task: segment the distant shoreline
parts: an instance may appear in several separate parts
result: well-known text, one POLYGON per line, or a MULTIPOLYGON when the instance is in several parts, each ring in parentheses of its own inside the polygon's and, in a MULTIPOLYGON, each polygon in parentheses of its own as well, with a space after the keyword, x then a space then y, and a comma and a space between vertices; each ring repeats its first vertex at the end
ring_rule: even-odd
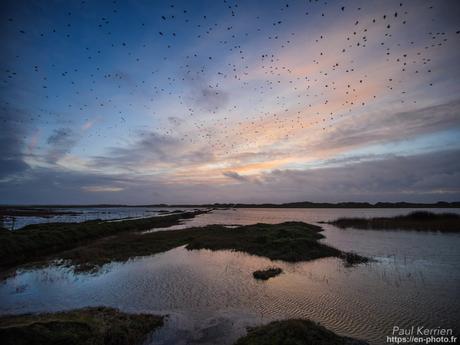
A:
POLYGON ((0 209, 44 208, 105 208, 128 207, 140 207, 173 208, 366 208, 364 209, 373 208, 460 208, 460 201, 454 202, 444 202, 440 201, 435 203, 420 203, 398 202, 378 202, 373 204, 366 202, 351 202, 329 203, 301 202, 283 203, 279 204, 273 203, 251 204, 245 203, 224 203, 202 204, 150 204, 136 205, 114 204, 40 204, 18 205, 10 204, 0 205, 0 209))
POLYGON ((391 217, 357 218, 340 218, 333 221, 324 222, 338 227, 344 229, 350 228, 368 230, 405 230, 443 232, 460 232, 460 215, 452 213, 434 213, 426 211, 417 211, 406 215, 391 217))

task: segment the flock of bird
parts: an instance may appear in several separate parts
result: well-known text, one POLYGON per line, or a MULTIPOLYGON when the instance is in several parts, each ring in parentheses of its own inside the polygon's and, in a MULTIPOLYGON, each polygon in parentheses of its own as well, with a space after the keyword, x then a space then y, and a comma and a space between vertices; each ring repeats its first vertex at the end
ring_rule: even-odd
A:
MULTIPOLYGON (((85 1, 47 20, 39 20, 40 16, 47 16, 47 2, 38 3, 41 8, 26 29, 20 15, 16 16, 14 3, 10 3, 3 20, 6 28, 6 44, 13 46, 1 59, 1 90, 15 90, 23 88, 40 99, 36 108, 28 110, 25 117, 6 116, 8 109, 19 106, 9 97, 2 96, 1 122, 25 122, 29 125, 67 127, 101 118, 100 124, 86 135, 110 139, 112 129, 139 136, 153 132, 191 144, 202 143, 223 154, 248 151, 260 141, 276 143, 295 138, 304 129, 327 131, 355 113, 389 95, 399 102, 415 103, 417 99, 410 95, 410 85, 419 79, 427 87, 433 87, 436 81, 430 75, 436 66, 436 54, 448 44, 458 44, 459 30, 417 32, 411 36, 411 27, 418 26, 406 2, 387 3, 385 11, 377 14, 366 1, 359 7, 350 2, 298 1, 260 2, 260 12, 246 9, 247 2, 225 0, 211 3, 212 11, 194 2, 169 5, 146 16, 131 19, 136 25, 119 26, 128 16, 121 1, 108 2, 103 13, 99 10, 89 15, 95 3, 85 1), (22 45, 37 47, 37 62, 30 63, 32 59, 21 49, 22 45), (304 28, 324 28, 337 22, 338 32, 310 30, 304 28), (57 58, 60 53, 64 60, 71 54, 70 62, 64 63, 57 58), (114 69, 111 59, 120 60, 118 69, 114 69), (364 63, 378 61, 377 69, 364 63), (384 90, 372 90, 377 81, 384 90), (93 36, 82 39, 82 30, 93 36), (48 58, 38 58, 52 51, 48 58)), ((439 2, 434 1, 419 6, 427 18, 438 25, 443 20, 435 15, 439 2)))

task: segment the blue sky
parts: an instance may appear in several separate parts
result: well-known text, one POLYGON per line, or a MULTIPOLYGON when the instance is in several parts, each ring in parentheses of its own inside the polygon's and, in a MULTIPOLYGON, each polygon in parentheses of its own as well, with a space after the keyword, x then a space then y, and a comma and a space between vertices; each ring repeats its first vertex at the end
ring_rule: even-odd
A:
POLYGON ((219 1, 5 1, 0 4, 2 37, 0 111, 0 194, 2 203, 144 203, 333 201, 451 201, 460 199, 459 153, 460 149, 460 33, 460 6, 457 1, 219 1))

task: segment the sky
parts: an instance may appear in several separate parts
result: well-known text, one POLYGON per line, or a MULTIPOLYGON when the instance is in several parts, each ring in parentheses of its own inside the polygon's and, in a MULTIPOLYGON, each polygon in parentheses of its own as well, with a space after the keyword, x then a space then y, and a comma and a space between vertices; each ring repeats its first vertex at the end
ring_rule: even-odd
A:
POLYGON ((157 203, 274 202, 408 201, 415 202, 460 201, 460 1, 411 1, 231 1, 44 1, 6 0, 1 2, 0 109, 0 204, 150 204, 157 203))

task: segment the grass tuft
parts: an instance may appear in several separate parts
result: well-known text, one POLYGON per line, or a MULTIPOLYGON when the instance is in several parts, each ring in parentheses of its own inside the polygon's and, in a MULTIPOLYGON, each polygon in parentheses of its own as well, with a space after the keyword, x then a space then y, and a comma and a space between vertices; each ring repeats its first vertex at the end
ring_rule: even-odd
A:
POLYGON ((278 275, 282 273, 282 269, 280 268, 274 267, 263 270, 258 270, 253 272, 253 277, 258 280, 267 280, 278 275))

